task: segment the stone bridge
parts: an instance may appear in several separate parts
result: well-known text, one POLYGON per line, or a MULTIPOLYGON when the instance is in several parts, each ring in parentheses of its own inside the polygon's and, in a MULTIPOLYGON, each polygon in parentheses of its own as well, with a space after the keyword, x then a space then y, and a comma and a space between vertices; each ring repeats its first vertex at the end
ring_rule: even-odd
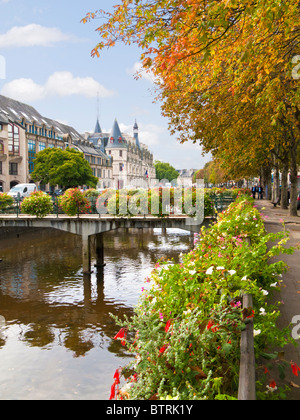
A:
MULTIPOLYGON (((0 228, 49 228, 56 229, 78 235, 82 237, 83 272, 87 274, 91 272, 91 241, 94 241, 96 253, 96 266, 100 268, 104 266, 104 248, 103 233, 120 228, 132 228, 136 229, 153 228, 160 228, 164 229, 171 228, 177 228, 198 233, 203 225, 207 226, 212 222, 213 218, 206 218, 200 221, 184 215, 171 215, 167 217, 161 218, 149 215, 145 216, 121 217, 117 217, 109 215, 83 215, 71 217, 64 215, 49 215, 43 218, 38 218, 33 216, 21 215, 0 215, 0 228)), ((1 237, 1 229, 0 230, 0 239, 1 237)))

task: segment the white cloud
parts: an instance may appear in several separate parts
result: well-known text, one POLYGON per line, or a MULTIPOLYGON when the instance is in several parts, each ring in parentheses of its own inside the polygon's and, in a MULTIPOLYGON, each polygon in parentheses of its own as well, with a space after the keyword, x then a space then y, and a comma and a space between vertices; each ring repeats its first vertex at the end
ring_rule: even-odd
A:
MULTIPOLYGON (((166 128, 158 125, 152 124, 138 124, 139 126, 139 138, 140 142, 146 145, 150 148, 155 145, 157 145, 161 142, 160 138, 167 134, 167 132, 166 128)), ((126 133, 132 136, 133 134, 133 124, 131 125, 126 125, 122 123, 119 124, 119 125, 122 132, 126 133)))
POLYGON ((140 75, 142 78, 143 79, 153 83, 155 82, 155 77, 153 73, 149 70, 149 72, 142 68, 142 64, 139 62, 135 62, 132 68, 126 70, 128 74, 135 76, 140 75))
POLYGON ((0 48, 23 47, 41 46, 46 47, 50 47, 59 42, 68 41, 74 41, 78 40, 75 36, 63 33, 60 29, 53 27, 45 27, 38 24, 30 24, 25 26, 16 26, 12 27, 9 31, 4 34, 0 34, 0 48))
POLYGON ((111 96, 115 93, 107 89, 91 77, 74 77, 72 73, 67 71, 60 72, 56 72, 52 74, 44 85, 40 85, 36 83, 31 79, 24 79, 26 78, 17 79, 5 84, 2 89, 1 94, 15 99, 21 101, 28 102, 40 100, 50 96, 62 96, 79 95, 91 98, 96 97, 99 92, 99 97, 106 97, 111 96))

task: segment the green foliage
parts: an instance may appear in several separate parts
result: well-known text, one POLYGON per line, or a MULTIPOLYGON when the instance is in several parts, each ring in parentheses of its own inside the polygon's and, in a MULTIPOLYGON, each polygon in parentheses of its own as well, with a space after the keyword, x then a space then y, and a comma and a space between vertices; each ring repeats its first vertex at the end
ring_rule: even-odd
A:
POLYGON ((166 179, 170 182, 177 179, 179 175, 179 174, 175 168, 168 163, 160 162, 161 161, 156 161, 155 163, 156 177, 158 180, 162 180, 166 179))
POLYGON ((6 193, 0 193, 0 210, 2 210, 13 205, 14 201, 13 198, 6 193))
POLYGON ((64 213, 70 216, 73 216, 84 213, 90 213, 90 205, 89 201, 81 191, 77 188, 71 188, 66 191, 63 196, 59 197, 59 204, 62 209, 64 213))
MULTIPOLYGON (((126 334, 117 335, 137 359, 121 371, 127 379, 127 383, 118 394, 118 398, 143 399, 237 399, 239 372, 239 349, 240 335, 249 317, 253 317, 255 334, 255 354, 257 359, 265 354, 267 349, 274 349, 292 341, 289 331, 277 329, 276 322, 279 315, 278 306, 269 304, 268 300, 274 290, 279 288, 281 275, 286 269, 286 265, 281 261, 274 263, 270 258, 281 253, 291 253, 294 249, 285 247, 288 239, 287 233, 267 234, 261 216, 249 197, 241 196, 225 211, 218 215, 218 222, 207 228, 203 228, 194 250, 183 256, 181 264, 175 264, 171 261, 157 263, 151 277, 146 279, 146 285, 132 319, 120 320, 114 317, 118 325, 122 326, 126 334), (241 306, 242 296, 245 292, 253 295, 253 311, 246 313, 241 306), (271 242, 277 243, 271 248, 266 245, 271 242)), ((266 392, 260 391, 267 398, 266 392)))
POLYGON ((21 204, 21 209, 22 213, 37 216, 38 218, 42 218, 53 211, 53 205, 50 196, 46 194, 41 191, 37 191, 32 193, 31 193, 29 197, 25 197, 21 204))
POLYGON ((48 148, 38 153, 34 162, 35 168, 31 175, 34 181, 44 184, 49 184, 52 186, 60 185, 64 188, 71 188, 85 185, 93 187, 97 186, 98 179, 93 176, 91 167, 84 157, 83 153, 76 150, 68 148, 64 150, 57 148, 48 148))
POLYGON ((107 197, 107 209, 110 214, 120 216, 146 215, 150 214, 159 217, 164 217, 168 215, 185 214, 192 217, 196 213, 195 209, 201 206, 204 216, 212 216, 214 213, 214 203, 211 194, 200 190, 198 198, 196 188, 162 188, 160 187, 147 190, 142 189, 138 190, 107 190, 100 195, 101 200, 104 195, 107 197))

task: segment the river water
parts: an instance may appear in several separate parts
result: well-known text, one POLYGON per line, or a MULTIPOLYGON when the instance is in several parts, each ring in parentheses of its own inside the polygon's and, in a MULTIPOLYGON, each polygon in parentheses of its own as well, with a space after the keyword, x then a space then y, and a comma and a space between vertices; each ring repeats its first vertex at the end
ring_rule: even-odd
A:
POLYGON ((157 260, 162 258, 178 260, 180 252, 189 252, 192 246, 190 233, 182 230, 168 229, 166 235, 159 229, 148 230, 123 230, 113 231, 105 234, 104 239, 106 266, 101 274, 95 267, 89 280, 82 275, 81 246, 81 237, 53 230, 32 230, 13 232, 7 235, 0 232, 0 327, 0 400, 35 400, 83 400, 108 400, 115 370, 129 361, 131 356, 126 351, 113 337, 119 329, 109 314, 130 316, 145 284, 144 280, 151 273, 157 260))

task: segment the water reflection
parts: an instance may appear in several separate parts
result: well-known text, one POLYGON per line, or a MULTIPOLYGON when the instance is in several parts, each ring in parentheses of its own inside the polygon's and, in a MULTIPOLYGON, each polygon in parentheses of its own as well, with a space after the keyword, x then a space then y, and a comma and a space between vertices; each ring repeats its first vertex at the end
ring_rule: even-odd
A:
POLYGON ((65 399, 69 398, 106 399, 114 368, 124 364, 129 356, 119 342, 112 339, 118 330, 109 313, 122 317, 125 313, 129 318, 137 301, 145 279, 150 273, 158 259, 162 258, 178 260, 179 253, 191 249, 191 236, 183 231, 170 229, 166 236, 159 230, 123 230, 107 233, 104 238, 106 267, 102 270, 94 269, 91 277, 84 277, 82 273, 80 237, 52 230, 46 231, 23 232, 8 238, 1 238, 0 245, 0 319, 0 399, 20 398, 25 399, 54 398, 65 399), (48 388, 52 384, 51 392, 48 388))

